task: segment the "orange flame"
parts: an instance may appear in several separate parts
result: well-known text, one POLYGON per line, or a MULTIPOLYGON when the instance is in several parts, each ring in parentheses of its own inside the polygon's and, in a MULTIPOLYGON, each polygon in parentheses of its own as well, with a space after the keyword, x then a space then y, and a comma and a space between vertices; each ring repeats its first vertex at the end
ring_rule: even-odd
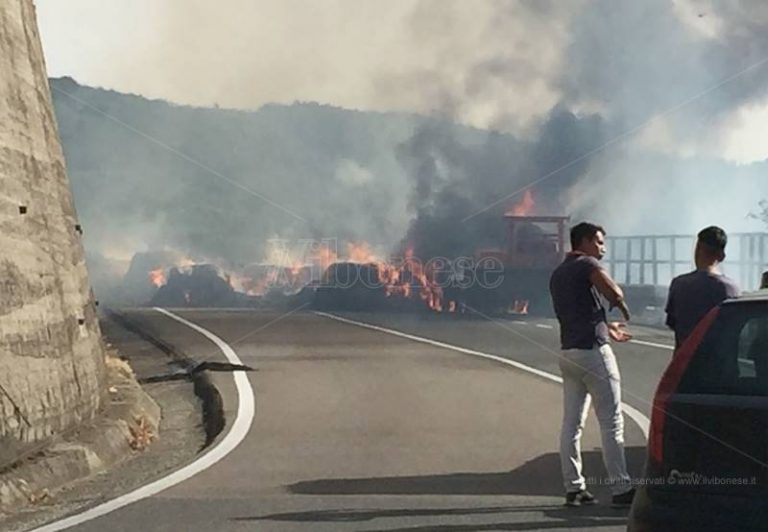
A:
POLYGON ((187 257, 181 257, 176 261, 175 266, 181 270, 188 270, 197 264, 195 261, 187 257))
POLYGON ((526 189, 523 197, 521 201, 510 209, 506 214, 516 216, 528 216, 532 214, 535 207, 535 201, 532 193, 530 188, 526 189))
POLYGON ((413 288, 418 289, 419 298, 432 310, 442 312, 444 308, 443 301, 443 290, 434 280, 434 272, 425 269, 420 262, 414 258, 414 249, 410 246, 406 251, 406 257, 403 264, 399 269, 389 264, 390 271, 385 268, 384 271, 389 271, 389 278, 381 280, 388 282, 386 295, 400 295, 405 298, 411 298, 414 294, 413 288), (409 283, 408 279, 413 279, 409 283))
MULTIPOLYGON (((160 265, 159 267, 148 272, 148 277, 150 281, 155 287, 159 288, 167 283, 166 268, 160 265)), ((197 263, 190 258, 182 256, 174 261, 172 264, 167 264, 164 266, 169 267, 174 266, 183 271, 190 269, 197 263)))
POLYGON ((327 245, 323 245, 313 252, 312 256, 310 258, 311 263, 318 265, 323 270, 327 269, 333 263, 337 262, 338 258, 337 254, 327 245))
POLYGON ((515 300, 508 310, 508 313, 513 314, 524 315, 528 314, 529 300, 515 300))
POLYGON ((271 268, 266 271, 265 275, 261 276, 260 278, 255 280, 249 279, 250 282, 246 285, 246 294, 253 296, 263 296, 268 292, 270 287, 276 284, 278 277, 278 268, 271 268))
POLYGON ((231 272, 225 274, 225 279, 229 285, 232 289, 239 292, 243 292, 247 293, 248 287, 252 282, 250 278, 246 276, 231 272))
POLYGON ((362 264, 379 263, 380 261, 376 255, 370 250, 370 245, 366 242, 348 242, 347 245, 348 258, 349 262, 362 264))
POLYGON ((154 286, 158 288, 166 284, 166 277, 165 272, 163 268, 158 268, 149 272, 149 280, 154 286))

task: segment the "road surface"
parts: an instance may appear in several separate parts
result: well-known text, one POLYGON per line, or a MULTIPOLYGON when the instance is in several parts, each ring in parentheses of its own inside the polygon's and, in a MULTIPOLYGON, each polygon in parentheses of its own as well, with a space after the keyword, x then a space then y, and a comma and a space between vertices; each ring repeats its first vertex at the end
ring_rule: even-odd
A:
MULTIPOLYGON (((338 531, 625 530, 626 512, 608 508, 609 491, 599 484, 604 474, 599 452, 599 432, 592 414, 583 441, 587 477, 594 477, 594 491, 604 504, 589 508, 563 508, 557 447, 561 410, 561 387, 549 378, 478 355, 496 355, 557 376, 557 328, 547 320, 489 320, 477 318, 349 313, 338 316, 404 334, 399 335, 304 311, 283 315, 269 311, 172 311, 225 343, 246 364, 258 369, 247 376, 256 403, 252 414, 243 410, 243 382, 237 385, 231 374, 218 374, 228 416, 227 440, 238 445, 214 464, 199 463, 201 472, 158 493, 70 528, 79 532, 160 531, 338 531), (232 430, 242 432, 234 442, 232 430)), ((624 380, 625 402, 639 413, 626 422, 627 457, 633 474, 640 474, 644 457, 643 414, 649 417, 652 392, 671 354, 669 335, 649 329, 637 330, 639 343, 618 346, 617 353, 624 380)), ((224 360, 224 352, 209 337, 168 315, 149 309, 129 313, 134 320, 198 360, 224 360)))

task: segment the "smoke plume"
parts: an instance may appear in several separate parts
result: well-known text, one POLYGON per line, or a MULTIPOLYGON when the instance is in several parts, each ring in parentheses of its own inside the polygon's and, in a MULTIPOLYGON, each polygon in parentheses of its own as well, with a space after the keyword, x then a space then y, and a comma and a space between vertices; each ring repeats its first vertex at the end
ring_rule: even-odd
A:
MULTIPOLYGON (((54 96, 77 205, 86 226, 86 243, 91 254, 127 262, 135 251, 172 248, 196 258, 241 264, 262 260, 269 238, 364 240, 385 251, 412 248, 425 257, 463 255, 500 244, 504 236, 503 214, 531 191, 537 214, 564 214, 605 224, 611 234, 692 233, 714 222, 732 232, 764 229, 758 220, 747 217, 768 194, 766 150, 759 135, 768 120, 768 6, 759 0, 609 0, 492 2, 453 0, 404 0, 400 2, 330 1, 315 5, 297 1, 233 1, 226 10, 204 1, 152 3, 153 26, 142 29, 141 46, 125 25, 103 22, 87 38, 67 41, 60 20, 87 17, 86 0, 61 3, 38 0, 50 71, 83 68, 80 80, 201 107, 187 107, 106 91, 93 91, 66 80, 58 81, 54 96), (122 61, 97 61, 96 44, 122 61), (297 100, 337 105, 295 104, 297 100), (111 33, 97 40, 101 26, 111 33)), ((129 7, 116 6, 92 16, 126 18, 129 7)))

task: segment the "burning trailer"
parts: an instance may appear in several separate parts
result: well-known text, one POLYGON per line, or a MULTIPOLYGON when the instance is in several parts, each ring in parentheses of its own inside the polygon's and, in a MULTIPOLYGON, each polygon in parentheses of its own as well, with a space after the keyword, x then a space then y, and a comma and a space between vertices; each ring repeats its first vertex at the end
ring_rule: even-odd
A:
POLYGON ((477 264, 475 276, 478 281, 465 294, 466 304, 470 307, 492 314, 506 313, 547 315, 551 313, 549 290, 549 279, 553 270, 564 260, 566 249, 566 233, 570 218, 565 216, 532 216, 508 214, 504 216, 508 226, 507 237, 504 249, 478 249, 475 257, 477 264))

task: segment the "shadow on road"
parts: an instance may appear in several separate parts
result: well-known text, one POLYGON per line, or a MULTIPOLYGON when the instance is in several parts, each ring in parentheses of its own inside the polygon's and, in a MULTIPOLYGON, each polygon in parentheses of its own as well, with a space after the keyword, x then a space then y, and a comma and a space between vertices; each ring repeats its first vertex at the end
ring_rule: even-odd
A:
MULTIPOLYGON (((457 508, 352 509, 318 510, 232 518, 236 521, 328 522, 364 522, 382 518, 442 517, 455 516, 463 521, 470 516, 534 513, 535 521, 505 523, 501 522, 470 524, 431 525, 381 529, 389 531, 426 531, 453 532, 495 530, 524 531, 569 527, 590 529, 626 525, 626 511, 609 508, 607 501, 610 495, 606 488, 597 486, 595 491, 607 502, 593 506, 578 508, 569 508, 559 505, 471 507, 457 508)), ((509 495, 562 497, 559 457, 555 452, 540 456, 509 472, 497 473, 460 473, 441 475, 355 479, 325 479, 301 482, 288 486, 290 493, 306 495, 509 495)), ((583 452, 586 476, 605 477, 600 450, 583 452)), ((630 472, 636 477, 641 472, 645 457, 645 447, 627 447, 626 452, 630 472)))
POLYGON ((561 509, 553 512, 543 512, 547 520, 519 522, 502 522, 467 524, 447 525, 433 524, 421 526, 409 526, 396 528, 366 529, 360 529, 360 532, 465 532, 488 531, 525 531, 567 528, 571 530, 579 529, 592 530, 604 527, 626 526, 627 520, 625 513, 617 510, 612 510, 612 516, 604 516, 586 515, 581 508, 574 513, 574 509, 561 509))
MULTIPOLYGON (((605 506, 596 506, 577 508, 567 508, 562 506, 542 505, 540 506, 505 506, 470 508, 382 509, 351 509, 314 511, 274 514, 262 516, 232 518, 233 521, 274 521, 307 523, 352 522, 363 522, 388 518, 441 517, 455 516, 465 522, 468 516, 497 515, 506 515, 518 513, 540 513, 543 520, 509 523, 502 522, 447 525, 434 524, 399 528, 384 528, 380 531, 433 531, 454 532, 492 530, 537 530, 568 527, 586 527, 591 528, 626 525, 626 510, 618 510, 605 506)), ((380 529, 360 529, 369 532, 378 532, 380 529)))
MULTIPOLYGON (((300 482, 288 486, 290 493, 306 495, 515 495, 538 496, 563 496, 563 489, 560 481, 561 477, 559 457, 557 453, 548 453, 538 457, 509 472, 493 473, 457 473, 440 475, 345 479, 324 479, 300 482)), ((606 477, 599 450, 583 452, 585 477, 606 477)), ((635 477, 641 472, 645 457, 645 447, 627 447, 626 453, 629 470, 635 477)))

